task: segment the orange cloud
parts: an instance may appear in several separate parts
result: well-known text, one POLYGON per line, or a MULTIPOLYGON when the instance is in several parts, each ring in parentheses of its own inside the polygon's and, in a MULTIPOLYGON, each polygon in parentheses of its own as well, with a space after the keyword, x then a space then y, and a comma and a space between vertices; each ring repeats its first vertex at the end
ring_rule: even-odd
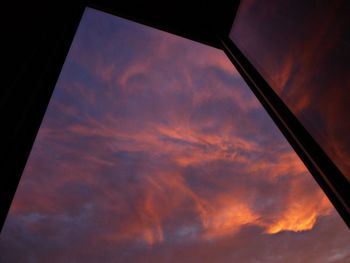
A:
MULTIPOLYGON (((266 226, 266 232, 270 234, 274 234, 283 231, 292 231, 296 232, 310 230, 314 227, 318 217, 328 215, 330 214, 332 207, 328 200, 323 193, 315 193, 319 198, 317 202, 314 198, 315 196, 311 199, 301 202, 297 200, 290 200, 286 210, 271 225, 266 226)), ((294 192, 293 195, 294 198, 294 192)))
POLYGON ((259 215, 253 212, 247 203, 243 200, 236 200, 229 197, 223 198, 222 196, 217 203, 216 201, 211 207, 212 207, 211 211, 205 214, 206 216, 202 218, 202 222, 204 230, 203 238, 208 239, 214 239, 227 236, 234 235, 242 227, 249 224, 254 225, 260 225, 259 220, 259 215))

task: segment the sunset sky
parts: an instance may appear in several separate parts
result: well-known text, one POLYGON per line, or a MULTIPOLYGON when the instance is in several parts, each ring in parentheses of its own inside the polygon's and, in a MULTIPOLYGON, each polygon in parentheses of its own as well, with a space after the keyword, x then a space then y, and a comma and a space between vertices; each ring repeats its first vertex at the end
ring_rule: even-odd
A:
POLYGON ((91 9, 86 9, 38 134, 0 238, 0 262, 9 262, 250 262, 350 262, 350 235, 346 226, 292 149, 222 51, 91 9))

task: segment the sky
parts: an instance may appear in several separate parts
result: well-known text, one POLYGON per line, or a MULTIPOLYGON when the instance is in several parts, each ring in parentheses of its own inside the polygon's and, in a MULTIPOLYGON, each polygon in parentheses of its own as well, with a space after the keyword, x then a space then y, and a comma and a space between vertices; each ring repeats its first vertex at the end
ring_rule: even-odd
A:
POLYGON ((0 262, 248 262, 344 262, 350 260, 350 236, 346 226, 299 159, 222 51, 88 8, 85 12, 61 73, 23 174, 0 238, 0 262))
POLYGON ((344 0, 331 1, 323 0, 296 1, 274 0, 258 1, 254 0, 243 0, 241 4, 230 35, 260 71, 264 77, 325 151, 350 182, 350 124, 349 120, 350 104, 350 80, 349 76, 350 66, 350 1, 344 0))

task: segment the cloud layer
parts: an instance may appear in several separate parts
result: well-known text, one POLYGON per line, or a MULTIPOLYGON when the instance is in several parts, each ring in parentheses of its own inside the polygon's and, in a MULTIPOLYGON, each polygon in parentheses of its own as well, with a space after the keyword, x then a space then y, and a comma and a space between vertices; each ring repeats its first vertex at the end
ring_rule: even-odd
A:
POLYGON ((57 85, 28 162, 0 240, 0 259, 5 262, 250 262, 257 260, 265 262, 311 262, 336 262, 350 257, 350 251, 346 248, 350 238, 344 235, 346 227, 296 155, 269 118, 238 74, 221 51, 89 9, 84 16, 57 85))

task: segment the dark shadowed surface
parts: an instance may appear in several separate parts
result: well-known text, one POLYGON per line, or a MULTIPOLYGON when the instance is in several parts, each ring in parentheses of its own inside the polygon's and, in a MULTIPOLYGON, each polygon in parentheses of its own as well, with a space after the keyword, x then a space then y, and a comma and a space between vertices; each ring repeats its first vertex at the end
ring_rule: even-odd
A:
POLYGON ((346 227, 296 155, 272 122, 226 57, 221 51, 87 8, 75 38, 36 140, 0 239, 0 262, 277 262, 345 262, 350 259, 350 237, 346 227))
POLYGON ((349 119, 350 105, 350 79, 349 75, 350 69, 350 2, 345 0, 333 1, 294 1, 272 0, 265 1, 243 0, 240 7, 230 35, 232 39, 249 58, 269 83, 339 168, 349 181, 350 179, 350 123, 349 119))

